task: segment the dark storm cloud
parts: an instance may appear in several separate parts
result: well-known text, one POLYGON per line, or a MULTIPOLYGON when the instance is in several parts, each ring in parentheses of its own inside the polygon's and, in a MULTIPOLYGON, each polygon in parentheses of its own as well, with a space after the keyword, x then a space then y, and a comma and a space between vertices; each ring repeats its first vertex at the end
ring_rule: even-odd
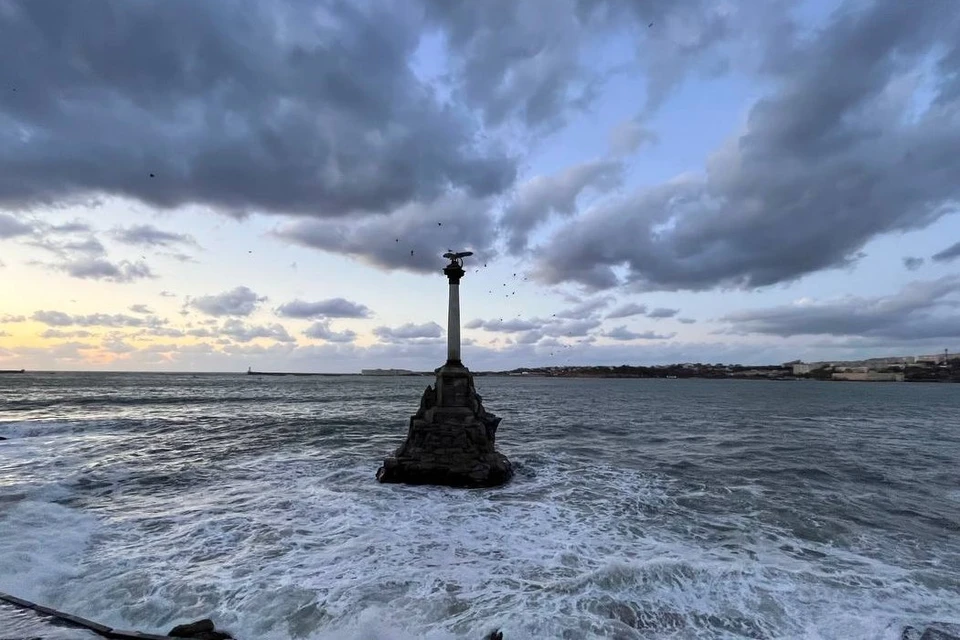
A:
POLYGON ((303 332, 304 335, 311 338, 320 339, 328 342, 343 343, 348 343, 353 342, 357 334, 353 330, 336 331, 330 328, 328 321, 319 321, 314 323, 303 332))
POLYGON ((164 231, 146 223, 125 228, 115 229, 112 234, 117 241, 125 244, 149 247, 169 247, 175 245, 196 245, 195 239, 189 235, 164 231))
POLYGON ((920 257, 914 257, 909 256, 901 258, 905 268, 911 271, 913 271, 919 268, 924 264, 925 260, 920 257))
POLYGON ((12 0, 0 12, 0 124, 0 207, 27 207, 102 193, 131 197, 160 208, 198 202, 238 215, 250 212, 283 212, 326 217, 357 211, 383 211, 436 196, 452 184, 479 198, 498 193, 513 182, 516 161, 489 147, 479 149, 468 113, 441 99, 415 75, 409 63, 420 42, 423 13, 407 3, 369 3, 248 0, 240 4, 178 0, 107 0, 89 5, 41 0, 12 0))
POLYGON ((105 314, 101 313, 72 315, 64 312, 51 310, 39 310, 32 314, 31 319, 49 326, 60 327, 70 326, 119 328, 124 327, 158 327, 167 324, 165 320, 153 316, 145 317, 139 317, 122 314, 105 314))
POLYGON ((443 334, 443 330, 441 326, 434 322, 428 322, 421 324, 407 323, 397 327, 380 326, 373 329, 373 333, 384 342, 399 342, 424 339, 435 339, 440 338, 443 334))
POLYGON ((369 318, 372 314, 371 310, 363 304, 352 302, 343 298, 334 298, 315 302, 308 302, 297 299, 279 306, 276 310, 276 314, 282 317, 302 319, 327 318, 369 318))
POLYGON ((666 334, 658 334, 652 331, 636 332, 627 329, 626 326, 619 326, 615 328, 602 333, 603 336, 615 340, 626 341, 642 339, 645 340, 666 340, 671 338, 675 335, 674 333, 666 334))
POLYGON ((652 310, 647 313, 647 317, 655 319, 671 318, 675 316, 679 311, 679 309, 675 309, 659 307, 652 310))
POLYGON ((960 85, 960 55, 940 57, 931 107, 916 113, 917 68, 945 47, 952 52, 960 38, 960 12, 945 12, 935 3, 904 3, 897 0, 881 0, 856 11, 853 5, 833 15, 828 25, 812 37, 785 38, 766 55, 765 70, 779 88, 752 107, 743 132, 723 145, 708 162, 704 176, 687 175, 609 202, 564 227, 543 249, 538 275, 548 283, 577 282, 592 288, 609 288, 621 282, 613 268, 626 266, 626 281, 636 290, 701 290, 721 286, 750 288, 784 282, 818 270, 850 264, 867 241, 885 232, 920 228, 955 210, 960 192, 960 93, 950 91, 960 85))
POLYGON ((217 317, 224 316, 248 316, 254 312, 260 303, 266 301, 266 297, 259 296, 246 286, 239 286, 231 290, 219 294, 202 296, 190 300, 188 305, 208 315, 217 317))
POLYGON ((281 227, 274 232, 278 237, 300 245, 353 256, 373 265, 425 273, 438 273, 447 261, 439 257, 449 249, 457 250, 470 249, 477 255, 466 260, 467 265, 494 258, 495 228, 488 201, 474 199, 462 193, 453 193, 428 204, 412 204, 385 216, 370 218, 351 224, 309 220, 298 221, 281 227))
POLYGON ((688 71, 707 59, 716 67, 717 45, 738 38, 754 41, 753 30, 762 35, 770 31, 770 21, 756 18, 757 13, 768 17, 783 2, 748 2, 741 8, 706 0, 552 0, 547 7, 542 0, 426 0, 428 20, 442 28, 452 59, 453 75, 448 79, 456 96, 480 111, 485 122, 492 127, 514 120, 529 128, 554 127, 562 123, 570 112, 588 107, 607 78, 631 64, 640 64, 648 73, 646 92, 649 109, 658 105, 688 71), (624 60, 615 61, 599 68, 597 61, 588 62, 587 50, 604 43, 615 33, 623 34, 637 49, 624 60), (658 28, 647 28, 652 21, 658 28))
POLYGON ((935 254, 931 258, 932 260, 938 262, 948 262, 960 257, 960 242, 958 242, 935 254))
POLYGON ((146 264, 142 262, 135 263, 124 260, 116 263, 100 258, 84 258, 65 262, 56 267, 74 278, 101 280, 122 283, 127 283, 155 277, 146 264))
POLYGON ((786 337, 797 335, 824 335, 905 340, 917 340, 940 337, 960 338, 960 314, 956 313, 960 305, 960 276, 949 276, 933 281, 912 282, 896 294, 872 298, 851 296, 835 301, 812 304, 801 304, 746 311, 728 315, 721 319, 731 325, 730 333, 740 334, 757 333, 786 337))
POLYGON ((588 188, 603 192, 620 185, 622 166, 618 161, 598 160, 575 165, 551 176, 537 176, 519 186, 512 202, 505 210, 500 222, 507 234, 508 248, 515 253, 523 251, 527 246, 529 234, 555 214, 569 217, 576 213, 578 197, 588 188))
POLYGON ((612 310, 607 316, 608 319, 613 319, 629 317, 637 315, 645 315, 649 309, 646 305, 634 303, 627 303, 612 310))

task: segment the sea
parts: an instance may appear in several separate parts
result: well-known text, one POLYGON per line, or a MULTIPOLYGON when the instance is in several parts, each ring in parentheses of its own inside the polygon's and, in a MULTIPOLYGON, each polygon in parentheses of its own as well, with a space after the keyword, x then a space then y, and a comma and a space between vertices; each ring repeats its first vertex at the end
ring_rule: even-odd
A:
MULTIPOLYGON (((377 484, 374 476, 381 460, 400 444, 429 377, 269 377, 215 374, 27 373, 0 377, 0 476, 0 591, 117 627, 161 634, 179 623, 207 617, 240 639, 476 639, 500 628, 505 639, 776 638, 899 639, 904 628, 938 622, 960 624, 960 385, 778 381, 476 377, 485 407, 503 418, 496 442, 515 464, 515 479, 501 488, 476 490, 377 484)), ((1 608, 0 639, 22 633, 24 620, 1 608)), ((48 637, 89 637, 60 630, 48 637)))

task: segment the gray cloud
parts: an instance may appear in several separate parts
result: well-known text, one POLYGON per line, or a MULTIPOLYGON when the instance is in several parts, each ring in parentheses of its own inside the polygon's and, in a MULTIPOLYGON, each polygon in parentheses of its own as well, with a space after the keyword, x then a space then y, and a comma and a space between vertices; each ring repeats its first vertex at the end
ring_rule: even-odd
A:
POLYGON ((9 214, 0 213, 0 239, 5 239, 32 234, 34 227, 9 214))
POLYGON ((933 255, 931 259, 937 262, 948 262, 960 257, 960 242, 958 242, 933 255))
POLYGON ((614 299, 609 296, 604 296, 585 300, 575 304, 573 307, 560 311, 555 314, 555 318, 581 319, 594 316, 608 306, 614 299))
POLYGON ((102 193, 132 197, 159 208, 199 202, 238 215, 248 212, 287 212, 327 218, 355 211, 377 212, 432 198, 452 185, 482 198, 508 187, 515 174, 515 162, 504 153, 477 145, 469 114, 418 79, 411 66, 424 24, 409 4, 327 2, 321 11, 310 2, 250 0, 241 12, 226 4, 175 0, 109 2, 88 7, 13 0, 0 15, 0 59, 6 61, 0 73, 0 117, 7 125, 0 128, 0 206, 19 207, 102 193), (61 43, 69 43, 70 55, 65 55, 61 43))
POLYGON ((672 318, 678 313, 679 313, 679 309, 675 309, 659 307, 652 310, 647 313, 647 317, 655 319, 672 318))
POLYGON ((696 323, 696 319, 690 318, 678 318, 678 321, 683 324, 692 324, 696 323))
POLYGON ((623 156, 631 154, 638 150, 644 144, 656 144, 660 138, 652 131, 634 118, 617 125, 611 130, 609 144, 611 153, 617 156, 623 156))
POLYGON ((428 322, 421 324, 407 323, 397 327, 380 326, 373 329, 373 333, 384 342, 398 342, 423 339, 435 339, 440 338, 443 334, 443 330, 441 326, 434 322, 428 322))
POLYGON ((312 338, 324 340, 328 342, 345 343, 353 342, 356 337, 356 332, 351 330, 335 331, 330 328, 328 321, 319 321, 314 323, 303 332, 305 336, 312 338))
POLYGON ((131 312, 145 314, 151 314, 152 312, 148 306, 144 304, 135 304, 128 307, 131 312))
POLYGON ((960 38, 960 17, 946 14, 934 3, 913 4, 886 0, 835 13, 826 27, 813 36, 780 37, 764 58, 764 69, 779 89, 752 106, 744 130, 712 154, 703 176, 689 175, 604 203, 566 226, 543 248, 537 275, 548 283, 577 282, 592 288, 614 287, 621 281, 613 268, 626 266, 626 282, 637 290, 699 290, 722 286, 751 288, 789 281, 813 271, 850 264, 869 239, 890 231, 920 228, 955 210, 960 194, 960 131, 956 115, 960 106, 960 81, 951 79, 960 69, 960 54, 939 59, 939 76, 930 107, 917 114, 914 99, 918 66, 945 46, 949 51, 960 38))
POLYGON ((284 317, 302 319, 325 318, 367 318, 371 316, 371 310, 363 304, 352 302, 343 298, 334 298, 315 302, 308 302, 297 299, 279 306, 276 310, 277 315, 284 317))
POLYGON ((91 233, 93 230, 89 224, 80 220, 73 220, 75 221, 48 226, 49 232, 58 233, 70 234, 79 233, 91 233))
POLYGON ((729 333, 758 333, 786 337, 798 335, 824 335, 907 340, 916 340, 941 337, 948 338, 960 337, 960 316, 956 311, 960 304, 960 276, 948 276, 932 281, 912 282, 895 295, 870 297, 849 296, 835 301, 789 305, 765 309, 745 311, 726 316, 722 320, 732 325, 729 333))
POLYGON ((610 338, 615 340, 626 341, 642 339, 645 340, 666 340, 674 337, 675 333, 665 334, 658 334, 652 331, 636 332, 627 329, 626 326, 619 326, 601 334, 605 337, 610 338))
POLYGON ((40 334, 41 337, 47 339, 83 338, 87 338, 93 336, 92 332, 85 330, 80 330, 66 331, 55 329, 47 329, 40 334))
POLYGON ((93 326, 118 328, 123 327, 158 327, 167 324, 165 320, 153 316, 145 317, 139 317, 122 314, 105 314, 101 313, 72 315, 64 312, 51 310, 39 310, 32 314, 31 319, 47 325, 56 327, 75 326, 93 327, 93 326))
POLYGON ((24 322, 26 319, 26 317, 22 315, 2 314, 4 315, 0 315, 0 323, 15 323, 24 322))
POLYGON ((494 331, 508 333, 515 333, 541 329, 544 323, 538 320, 525 320, 517 318, 512 318, 505 320, 488 320, 474 319, 463 326, 470 329, 483 329, 489 331, 494 331))
MULTIPOLYGON (((602 320, 589 314, 596 310, 592 309, 587 317, 571 314, 569 319, 556 316, 548 319, 540 318, 532 318, 528 320, 517 318, 483 320, 475 319, 466 324, 466 328, 481 329, 491 332, 514 334, 522 334, 518 342, 533 342, 542 338, 582 337, 587 335, 593 330, 600 326, 602 320)), ((585 303, 596 305, 596 301, 585 303)))
POLYGON ((595 318, 584 319, 558 322, 546 324, 542 329, 544 335, 552 337, 581 337, 586 336, 593 330, 600 326, 602 320, 595 318))
POLYGON ((254 312, 260 303, 266 301, 266 297, 259 296, 246 286, 239 286, 231 290, 218 294, 198 297, 189 301, 188 305, 208 315, 217 317, 226 316, 248 316, 254 312))
POLYGON ((130 245, 150 247, 168 247, 178 245, 186 245, 197 246, 194 238, 188 234, 174 233, 161 230, 150 224, 140 224, 129 227, 116 229, 111 235, 119 242, 130 245))
POLYGON ((649 309, 646 305, 634 303, 627 303, 612 310, 607 316, 608 319, 613 319, 629 317, 637 315, 645 315, 649 309))
POLYGON ((56 267, 74 278, 102 280, 121 283, 127 283, 143 279, 147 279, 155 277, 147 265, 141 261, 135 263, 125 260, 116 263, 100 258, 85 258, 66 262, 56 267))
POLYGON ((224 322, 219 329, 219 333, 239 342, 246 343, 259 338, 273 339, 279 342, 289 343, 296 341, 281 324, 275 323, 267 325, 249 325, 236 318, 230 318, 224 322))
POLYGON ((402 208, 386 216, 371 218, 352 224, 305 220, 282 226, 274 232, 278 237, 300 245, 353 256, 369 264, 424 273, 438 273, 445 261, 440 256, 448 249, 472 249, 477 255, 469 260, 488 260, 494 257, 495 226, 490 211, 490 202, 472 198, 462 193, 452 193, 429 204, 413 204, 402 208))
POLYGON ((589 107, 605 80, 635 63, 647 69, 647 112, 658 106, 689 70, 705 59, 715 67, 723 43, 739 39, 750 42, 769 37, 771 19, 766 19, 784 3, 748 2, 745 7, 723 5, 707 0, 644 0, 554 0, 546 12, 541 0, 489 0, 481 3, 467 0, 427 0, 427 17, 445 32, 445 42, 452 55, 452 74, 446 79, 456 96, 479 110, 487 126, 497 126, 514 120, 531 129, 560 126, 570 113, 589 107), (619 33, 636 47, 635 58, 610 62, 598 68, 597 60, 588 68, 586 49, 619 33), (657 29, 647 29, 650 22, 656 23, 657 29))
POLYGON ((572 166, 554 175, 534 177, 518 187, 512 203, 505 210, 500 223, 507 232, 507 243, 511 251, 520 252, 526 248, 529 234, 549 219, 551 214, 570 216, 576 213, 578 197, 589 187, 601 193, 620 185, 622 166, 619 161, 597 160, 572 166))
POLYGON ((905 268, 911 271, 913 271, 919 268, 924 264, 925 260, 920 257, 914 257, 909 256, 901 258, 905 268))

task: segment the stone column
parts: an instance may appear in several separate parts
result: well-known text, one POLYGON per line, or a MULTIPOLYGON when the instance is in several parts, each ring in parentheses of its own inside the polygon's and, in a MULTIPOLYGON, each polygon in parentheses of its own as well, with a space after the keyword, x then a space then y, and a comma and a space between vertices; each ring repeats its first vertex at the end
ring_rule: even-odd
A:
POLYGON ((460 346, 460 319, 459 296, 459 281, 465 273, 461 266, 454 261, 442 270, 449 280, 448 328, 447 355, 447 365, 456 366, 462 366, 460 346))

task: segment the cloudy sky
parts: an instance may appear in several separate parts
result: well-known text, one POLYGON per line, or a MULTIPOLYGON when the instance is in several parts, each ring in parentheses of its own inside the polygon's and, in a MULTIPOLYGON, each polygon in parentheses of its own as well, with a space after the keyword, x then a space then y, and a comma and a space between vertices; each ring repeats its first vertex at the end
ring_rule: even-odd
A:
POLYGON ((434 368, 444 360, 446 288, 440 255, 448 249, 474 251, 461 287, 465 363, 475 370, 552 365, 686 362, 760 363, 959 350, 960 341, 960 14, 941 2, 780 0, 243 0, 236 2, 0 0, 0 329, 0 368, 231 371, 256 369, 353 372, 366 367, 434 368))

